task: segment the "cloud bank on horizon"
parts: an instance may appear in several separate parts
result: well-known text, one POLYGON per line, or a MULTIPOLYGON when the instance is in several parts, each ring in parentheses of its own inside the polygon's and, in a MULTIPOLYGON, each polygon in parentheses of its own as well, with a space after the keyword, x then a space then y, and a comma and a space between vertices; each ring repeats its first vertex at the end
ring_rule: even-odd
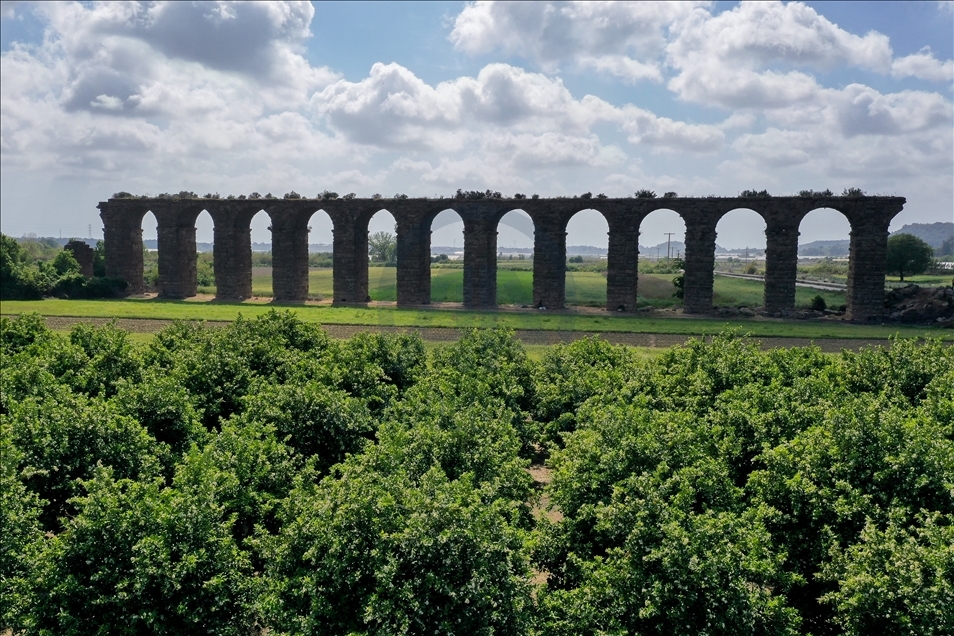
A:
MULTIPOLYGON (((51 231, 66 213, 95 224, 95 202, 118 190, 148 193, 186 189, 227 193, 318 191, 449 196, 458 188, 563 195, 592 191, 623 197, 642 187, 691 195, 731 195, 752 186, 780 193, 851 186, 909 197, 907 221, 951 221, 954 196, 954 63, 928 48, 895 54, 889 33, 847 31, 805 3, 743 3, 721 11, 711 3, 476 2, 458 6, 428 38, 441 38, 447 57, 424 69, 381 58, 361 77, 348 78, 338 59, 319 59, 310 48, 327 28, 309 2, 157 2, 36 4, 3 2, 4 29, 27 18, 38 25, 39 37, 4 43, 0 89, 3 231, 19 235, 45 219, 51 231)), ((954 24, 950 3, 936 3, 936 19, 954 24)))

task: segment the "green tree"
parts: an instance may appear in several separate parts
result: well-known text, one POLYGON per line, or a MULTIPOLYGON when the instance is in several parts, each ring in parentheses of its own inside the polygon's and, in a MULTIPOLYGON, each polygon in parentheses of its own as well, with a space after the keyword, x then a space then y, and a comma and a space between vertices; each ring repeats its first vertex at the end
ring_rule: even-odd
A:
POLYGON ((167 475, 171 478, 175 466, 194 443, 200 445, 207 441, 207 433, 189 395, 176 378, 150 370, 144 377, 142 382, 132 382, 124 379, 119 383, 116 395, 112 402, 120 413, 131 417, 140 423, 158 443, 160 448, 159 455, 167 475))
POLYGON ((610 392, 624 382, 636 365, 636 360, 629 348, 612 345, 597 336, 580 339, 570 344, 556 345, 548 349, 541 364, 537 367, 534 380, 536 396, 534 414, 535 419, 542 424, 540 442, 547 444, 552 443, 562 445, 561 435, 576 428, 577 410, 589 399, 610 392))
POLYGON ((98 465, 111 466, 120 477, 136 478, 157 476, 159 467, 156 442, 134 419, 119 413, 113 405, 102 400, 62 392, 55 397, 47 396, 40 400, 30 396, 14 406, 7 418, 4 434, 9 434, 19 453, 18 473, 24 484, 46 502, 41 518, 45 530, 59 529, 61 518, 75 510, 67 501, 82 492, 78 480, 91 478, 98 465))
POLYGON ((40 299, 48 290, 51 284, 48 276, 35 265, 28 263, 29 257, 16 240, 0 233, 0 298, 7 299, 40 299))
POLYGON ((373 426, 367 406, 362 400, 349 396, 346 392, 329 387, 319 382, 309 382, 267 386, 247 398, 242 420, 246 422, 256 422, 273 426, 278 436, 303 457, 310 458, 323 475, 331 466, 344 460, 347 454, 359 452, 362 448, 364 441, 372 436, 373 426))
POLYGON ((579 429, 565 436, 566 448, 553 454, 554 479, 547 493, 565 517, 556 523, 543 523, 536 553, 539 568, 549 573, 549 581, 541 596, 541 632, 557 634, 602 633, 675 634, 795 634, 799 616, 788 604, 784 593, 793 581, 784 569, 784 555, 776 550, 765 523, 769 508, 744 508, 741 491, 733 482, 717 438, 706 424, 680 413, 654 413, 643 403, 603 406, 594 400, 588 404, 579 429))
POLYGON ((931 264, 933 253, 931 246, 916 236, 909 234, 898 234, 888 238, 886 268, 888 273, 899 275, 903 283, 905 275, 915 275, 925 272, 931 264))
POLYGON ((13 320, 6 317, 0 317, 0 351, 7 356, 15 355, 38 340, 48 338, 52 333, 46 326, 43 317, 37 313, 26 313, 13 320))
POLYGON ((106 277, 105 254, 105 246, 104 241, 98 240, 94 249, 93 264, 93 275, 96 277, 106 277))
POLYGON ((30 583, 34 574, 35 559, 43 540, 39 518, 43 503, 36 494, 28 490, 18 478, 19 452, 12 444, 8 423, 0 421, 0 629, 9 629, 15 624, 16 617, 26 612, 30 604, 30 583))
POLYGON ((843 551, 836 549, 834 559, 822 573, 822 578, 837 581, 837 589, 825 595, 821 601, 834 605, 838 610, 835 621, 848 636, 860 636, 874 633, 899 636, 913 633, 929 636, 947 635, 954 624, 954 528, 954 515, 920 514, 914 525, 910 525, 909 514, 894 514, 884 529, 870 519, 862 530, 860 540, 843 551))
POLYGON ((284 526, 267 564, 270 592, 265 601, 270 621, 278 630, 311 634, 411 634, 415 633, 520 634, 525 630, 530 602, 527 565, 523 553, 523 534, 508 523, 509 503, 501 501, 486 503, 473 479, 448 480, 438 468, 431 469, 417 482, 401 471, 383 473, 357 458, 344 467, 338 479, 325 479, 317 488, 304 483, 289 497, 284 526))
POLYGON ((239 548, 232 537, 232 523, 219 499, 216 475, 180 488, 163 488, 161 481, 114 480, 110 471, 101 467, 84 485, 87 494, 72 501, 78 513, 70 519, 62 532, 49 540, 31 581, 31 604, 14 625, 15 633, 76 635, 87 634, 199 634, 246 635, 255 623, 254 610, 256 579, 247 553, 239 548))
POLYGON ((396 261, 397 244, 395 235, 391 233, 383 231, 379 231, 369 235, 368 240, 369 253, 371 260, 388 264, 394 264, 396 261))
MULTIPOLYGON (((866 548, 850 548, 866 541, 865 532, 872 538, 895 523, 915 531, 925 520, 919 513, 954 514, 954 495, 949 487, 954 470, 954 444, 937 422, 909 406, 892 405, 890 396, 851 396, 827 412, 822 422, 797 434, 794 438, 764 451, 757 461, 765 467, 752 473, 747 488, 752 505, 767 505, 777 513, 765 524, 788 557, 789 569, 803 581, 787 594, 812 633, 835 633, 835 625, 849 620, 843 613, 854 593, 840 588, 840 583, 854 568, 838 555, 848 550, 847 558, 862 567, 856 559, 892 568, 898 559, 879 559, 866 548), (823 596, 832 602, 819 603, 823 596)), ((870 570, 869 575, 876 578, 899 576, 887 570, 870 570)))
POLYGON ((81 269, 72 252, 64 249, 58 253, 51 263, 58 276, 62 276, 69 273, 78 273, 81 269))

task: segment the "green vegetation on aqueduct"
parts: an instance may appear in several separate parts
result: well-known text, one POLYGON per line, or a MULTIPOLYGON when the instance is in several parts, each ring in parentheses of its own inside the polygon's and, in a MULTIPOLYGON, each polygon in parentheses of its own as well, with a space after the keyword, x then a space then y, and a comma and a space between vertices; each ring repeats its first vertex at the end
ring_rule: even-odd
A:
POLYGON ((826 356, 813 348, 763 350, 732 335, 676 347, 648 360, 594 338, 553 347, 537 362, 505 331, 477 331, 429 353, 415 335, 363 334, 341 342, 287 311, 214 329, 178 322, 139 347, 117 328, 77 325, 67 337, 50 332, 36 316, 0 322, 0 632, 32 634, 414 634, 419 633, 563 635, 950 634, 954 611, 954 347, 898 341, 891 346, 826 356))

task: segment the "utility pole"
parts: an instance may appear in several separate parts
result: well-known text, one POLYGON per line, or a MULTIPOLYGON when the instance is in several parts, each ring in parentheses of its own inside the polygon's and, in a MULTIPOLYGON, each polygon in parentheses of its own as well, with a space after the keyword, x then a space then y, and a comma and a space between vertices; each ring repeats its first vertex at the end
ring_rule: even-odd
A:
POLYGON ((671 232, 664 233, 667 235, 667 260, 670 260, 671 256, 671 252, 670 248, 671 242, 671 236, 675 234, 671 232))

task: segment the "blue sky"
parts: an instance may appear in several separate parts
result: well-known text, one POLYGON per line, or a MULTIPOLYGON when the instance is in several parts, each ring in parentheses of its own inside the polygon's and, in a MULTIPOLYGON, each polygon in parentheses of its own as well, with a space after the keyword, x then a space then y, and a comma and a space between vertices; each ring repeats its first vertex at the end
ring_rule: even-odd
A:
MULTIPOLYGON (((100 235, 96 202, 119 190, 153 194, 184 189, 224 193, 319 191, 450 196, 457 188, 562 195, 592 192, 624 197, 643 187, 689 195, 732 195, 752 187, 783 195, 807 188, 856 188, 908 197, 908 204, 895 223, 950 221, 954 215, 954 13, 951 2, 663 3, 242 3, 2 3, 1 153, 2 181, 0 227, 7 234, 100 235)), ((762 224, 753 212, 736 211, 718 226, 720 245, 762 245, 762 224)), ((847 237, 847 223, 834 212, 815 212, 802 224, 802 240, 847 237)), ((568 243, 605 245, 605 225, 597 214, 580 214, 570 223, 568 243)), ((642 243, 653 244, 682 227, 675 215, 659 212, 642 226, 642 243)), ((461 226, 451 214, 435 223, 434 244, 461 244, 461 226)), ((330 223, 316 214, 311 241, 330 241, 330 223)), ((502 225, 500 243, 528 245, 525 234, 502 225)), ((253 222, 253 239, 268 241, 267 218, 261 213, 253 222)), ((211 240, 211 220, 200 216, 199 239, 211 240)), ((371 229, 389 229, 385 214, 375 218, 371 229)), ((154 235, 154 221, 147 217, 145 235, 154 235)))

